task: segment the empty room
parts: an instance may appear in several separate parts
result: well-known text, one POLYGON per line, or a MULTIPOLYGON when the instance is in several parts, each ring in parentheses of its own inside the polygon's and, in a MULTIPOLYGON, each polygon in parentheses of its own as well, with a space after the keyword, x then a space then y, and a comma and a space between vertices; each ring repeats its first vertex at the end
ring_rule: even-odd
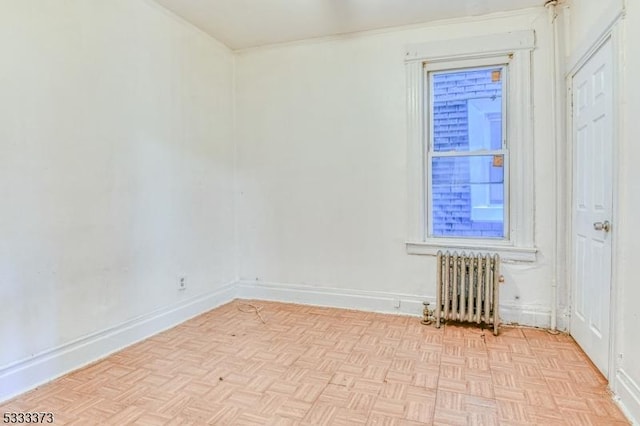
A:
POLYGON ((0 0, 0 423, 187 425, 640 425, 640 289, 635 262, 640 250, 640 125, 640 1, 631 0, 0 0))

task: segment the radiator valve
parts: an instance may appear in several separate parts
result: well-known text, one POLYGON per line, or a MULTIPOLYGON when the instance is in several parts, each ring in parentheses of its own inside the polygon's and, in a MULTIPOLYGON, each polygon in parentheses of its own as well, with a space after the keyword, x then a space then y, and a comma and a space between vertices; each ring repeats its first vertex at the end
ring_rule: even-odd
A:
POLYGON ((428 325, 432 323, 433 317, 433 310, 429 308, 429 302, 424 301, 426 302, 423 302, 423 319, 421 320, 421 324, 426 325, 428 325))

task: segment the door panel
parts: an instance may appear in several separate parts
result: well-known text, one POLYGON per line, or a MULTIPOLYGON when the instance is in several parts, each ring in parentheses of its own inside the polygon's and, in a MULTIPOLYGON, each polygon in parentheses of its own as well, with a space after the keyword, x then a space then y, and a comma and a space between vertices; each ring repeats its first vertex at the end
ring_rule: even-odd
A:
POLYGON ((573 245, 574 249, 573 258, 571 334, 604 375, 608 376, 610 338, 609 333, 611 270, 611 230, 604 223, 611 220, 612 210, 612 154, 613 116, 612 54, 611 41, 607 41, 585 64, 573 77, 573 138, 574 142, 573 187, 573 245))

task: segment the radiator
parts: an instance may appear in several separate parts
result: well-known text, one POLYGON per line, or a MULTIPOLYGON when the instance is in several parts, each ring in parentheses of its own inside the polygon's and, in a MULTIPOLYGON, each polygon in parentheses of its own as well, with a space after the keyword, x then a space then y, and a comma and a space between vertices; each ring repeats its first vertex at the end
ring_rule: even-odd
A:
POLYGON ((469 255, 438 251, 437 256, 437 291, 435 313, 436 327, 440 327, 441 322, 448 320, 481 323, 492 325, 494 334, 498 335, 499 319, 498 309, 500 276, 499 269, 499 258, 498 254, 492 255, 473 254, 469 255))

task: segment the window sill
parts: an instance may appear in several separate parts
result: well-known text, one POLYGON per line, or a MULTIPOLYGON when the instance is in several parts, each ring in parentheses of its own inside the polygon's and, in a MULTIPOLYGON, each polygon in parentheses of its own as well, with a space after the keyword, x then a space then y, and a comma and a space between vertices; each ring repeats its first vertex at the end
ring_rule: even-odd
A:
POLYGON ((537 247, 517 247, 508 245, 494 244, 490 242, 460 242, 452 241, 448 242, 438 241, 433 242, 406 242, 407 253, 417 255, 427 255, 436 256, 438 251, 455 251, 459 253, 465 252, 468 253, 486 252, 498 254, 502 261, 511 262, 536 262, 537 247))

